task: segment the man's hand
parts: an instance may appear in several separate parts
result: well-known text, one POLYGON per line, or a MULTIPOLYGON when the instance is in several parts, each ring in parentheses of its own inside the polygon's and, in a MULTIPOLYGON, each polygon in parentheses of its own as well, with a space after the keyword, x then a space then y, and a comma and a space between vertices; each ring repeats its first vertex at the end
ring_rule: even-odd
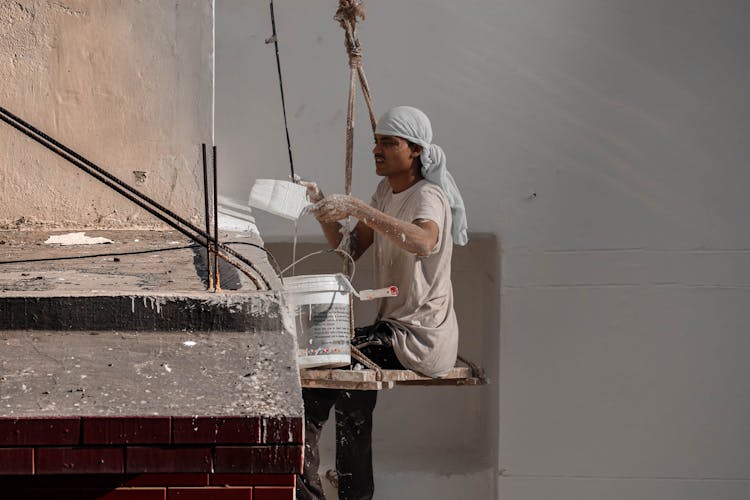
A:
POLYGON ((427 256, 432 252, 439 238, 439 229, 436 223, 430 220, 403 221, 380 211, 356 198, 348 195, 335 194, 326 197, 311 208, 311 212, 321 224, 331 245, 335 247, 342 239, 338 231, 340 225, 336 222, 352 216, 359 220, 354 232, 356 243, 353 253, 357 259, 372 243, 374 237, 373 230, 383 234, 398 246, 411 253, 421 256, 427 256))
POLYGON ((360 200, 349 195, 334 194, 326 197, 316 203, 311 209, 311 213, 322 223, 331 223, 345 219, 350 216, 357 217, 363 204, 360 200))
POLYGON ((303 186, 306 187, 307 191, 308 198, 311 203, 315 204, 324 199, 324 195, 315 182, 309 181, 298 180, 298 183, 303 186))

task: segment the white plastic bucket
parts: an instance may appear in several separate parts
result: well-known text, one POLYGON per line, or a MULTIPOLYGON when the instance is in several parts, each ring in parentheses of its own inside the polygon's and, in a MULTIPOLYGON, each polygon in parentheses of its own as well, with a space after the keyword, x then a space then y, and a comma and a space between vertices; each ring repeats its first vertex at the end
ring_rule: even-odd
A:
POLYGON ((294 314, 298 345, 298 363, 301 368, 309 368, 325 366, 332 367, 350 365, 350 341, 351 327, 350 316, 351 312, 349 295, 351 286, 343 275, 337 274, 328 275, 304 275, 284 278, 285 294, 294 314))
POLYGON ((305 186, 288 181, 268 179, 257 179, 251 189, 248 205, 288 219, 293 220, 297 220, 301 215, 304 209, 310 205, 306 197, 307 190, 305 186))

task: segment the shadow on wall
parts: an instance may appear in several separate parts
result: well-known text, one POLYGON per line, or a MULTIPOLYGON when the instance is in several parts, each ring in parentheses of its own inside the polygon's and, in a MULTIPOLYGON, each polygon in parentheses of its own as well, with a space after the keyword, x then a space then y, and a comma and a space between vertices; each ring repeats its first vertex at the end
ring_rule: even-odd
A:
MULTIPOLYGON (((460 329, 460 354, 482 365, 490 378, 490 385, 482 387, 399 387, 381 393, 378 401, 374 439, 376 474, 399 473, 407 472, 472 475, 489 482, 496 474, 475 475, 478 471, 495 470, 497 463, 499 327, 500 295, 500 254, 497 237, 487 234, 473 234, 467 247, 454 247, 452 271, 456 310, 460 329)), ((325 254, 312 257, 296 266, 295 274, 325 274, 341 272, 341 260, 334 254, 325 254)), ((357 264, 354 284, 358 289, 372 288, 373 260, 369 252, 357 264)), ((372 323, 376 313, 376 304, 355 301, 355 324, 362 325, 372 323)), ((267 243, 267 247, 284 267, 293 261, 291 243, 267 243)), ((321 449, 323 463, 333 463, 333 425, 328 425, 324 434, 321 449)), ((324 243, 303 242, 297 245, 297 258, 327 247, 324 243)), ((495 485, 476 485, 484 491, 494 490, 495 485)))

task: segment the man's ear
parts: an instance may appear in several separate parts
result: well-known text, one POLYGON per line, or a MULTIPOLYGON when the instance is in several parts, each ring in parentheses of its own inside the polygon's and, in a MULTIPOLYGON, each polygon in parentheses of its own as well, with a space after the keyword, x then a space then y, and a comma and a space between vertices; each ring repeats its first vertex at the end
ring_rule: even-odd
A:
POLYGON ((423 151, 423 146, 416 144, 413 143, 409 143, 410 151, 410 157, 412 158, 416 158, 420 156, 422 151, 423 151))

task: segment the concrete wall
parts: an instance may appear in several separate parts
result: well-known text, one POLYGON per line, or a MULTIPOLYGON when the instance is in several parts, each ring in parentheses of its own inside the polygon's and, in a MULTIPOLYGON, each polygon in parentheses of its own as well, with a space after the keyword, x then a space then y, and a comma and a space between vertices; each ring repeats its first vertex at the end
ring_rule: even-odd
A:
MULTIPOLYGON (((502 347, 493 354, 499 374, 483 412, 499 431, 490 477, 457 468, 455 476, 436 476, 446 455, 439 432, 429 435, 435 446, 413 453, 404 449, 405 460, 378 461, 380 492, 404 491, 416 486, 433 498, 460 498, 450 485, 491 493, 471 497, 509 500, 564 499, 737 499, 750 497, 750 426, 747 306, 750 302, 750 198, 744 192, 750 181, 748 66, 746 61, 748 4, 742 1, 476 0, 453 2, 381 0, 367 3, 369 16, 361 31, 365 62, 378 110, 397 104, 419 105, 433 118, 435 142, 442 145, 466 199, 471 230, 497 234, 503 273, 500 299, 493 309, 462 302, 458 316, 482 315, 482 329, 462 334, 483 336, 486 347, 500 333, 502 347), (500 493, 490 492, 497 477, 500 493)), ((244 200, 254 177, 285 178, 288 170, 272 48, 262 42, 271 33, 266 2, 219 0, 217 7, 218 139, 236 174, 222 186, 225 193, 244 200)), ((347 72, 341 31, 331 18, 337 2, 277 1, 277 13, 291 131, 298 173, 319 180, 328 192, 343 190, 344 128, 347 72)), ((408 399, 429 401, 377 431, 380 448, 400 444, 404 418, 420 422, 454 418, 466 409, 451 403, 458 393, 385 395, 376 418, 383 422, 408 399)), ((374 187, 367 120, 360 100, 354 182, 355 195, 367 198, 374 187)), ((292 226, 259 214, 258 223, 267 239, 291 239, 292 226)), ((476 259, 466 273, 499 281, 498 268, 476 259)), ((299 228, 305 238, 317 237, 317 227, 308 219, 299 228)))
MULTIPOLYGON (((67 0, 3 0, 0 5, 0 104, 177 212, 198 221, 202 203, 199 144, 203 141, 211 143, 213 22, 212 3, 202 0, 151 1, 67 0), (138 182, 136 171, 146 172, 144 181, 138 182)), ((5 124, 0 124, 0 225, 12 227, 41 224, 59 226, 146 226, 154 224, 154 219, 64 161, 58 159, 5 124)))

